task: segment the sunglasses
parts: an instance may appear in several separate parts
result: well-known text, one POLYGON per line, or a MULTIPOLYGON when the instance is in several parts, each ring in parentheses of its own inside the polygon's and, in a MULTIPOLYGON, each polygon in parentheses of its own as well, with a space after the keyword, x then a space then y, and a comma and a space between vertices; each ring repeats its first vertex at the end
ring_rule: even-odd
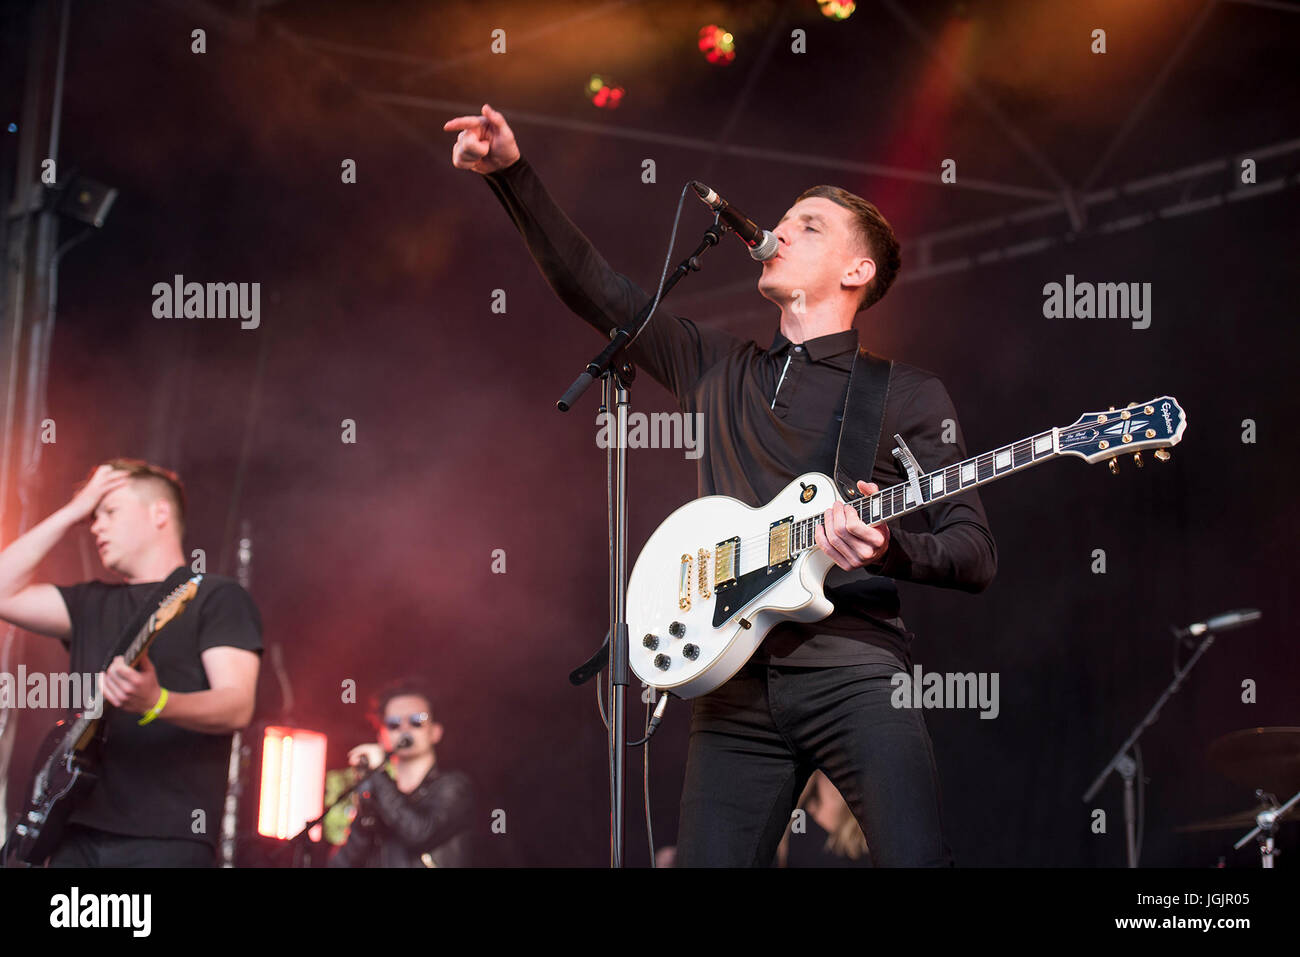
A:
POLYGON ((395 731, 401 728, 404 719, 408 721, 411 728, 416 729, 420 728, 430 721, 430 716, 427 711, 403 716, 397 716, 385 718, 384 723, 385 727, 391 731, 395 731))

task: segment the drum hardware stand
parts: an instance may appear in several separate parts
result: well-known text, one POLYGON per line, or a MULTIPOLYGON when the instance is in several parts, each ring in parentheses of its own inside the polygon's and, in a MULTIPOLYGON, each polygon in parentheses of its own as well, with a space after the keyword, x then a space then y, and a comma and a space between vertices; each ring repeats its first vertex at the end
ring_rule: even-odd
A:
POLYGON ((1261 790, 1257 790, 1256 795, 1270 806, 1257 815, 1257 826, 1245 835, 1234 844, 1234 849, 1240 849, 1253 838, 1257 838, 1261 856, 1261 867, 1268 869, 1274 868, 1274 856, 1279 853, 1275 847, 1274 831, 1278 822, 1300 799, 1300 792, 1295 793, 1283 806, 1278 807, 1276 797, 1261 790))

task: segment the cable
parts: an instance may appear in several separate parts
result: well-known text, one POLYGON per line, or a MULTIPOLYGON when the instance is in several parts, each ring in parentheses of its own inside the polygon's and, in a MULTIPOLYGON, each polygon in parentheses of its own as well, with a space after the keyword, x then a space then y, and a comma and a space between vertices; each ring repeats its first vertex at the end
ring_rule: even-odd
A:
POLYGON ((649 728, 651 713, 650 702, 646 701, 645 719, 643 725, 646 732, 643 750, 643 801, 650 866, 652 870, 656 867, 655 850, 650 802, 649 779, 650 775, 649 750, 648 740, 650 735, 649 728))
MULTIPOLYGON (((660 280, 653 300, 645 318, 628 341, 626 349, 636 340, 652 318, 662 297, 686 195, 690 187, 689 181, 683 185, 679 198, 660 280)), ((602 699, 600 681, 597 685, 597 699, 598 711, 607 732, 607 754, 610 804, 611 810, 616 803, 615 760, 616 743, 610 715, 606 713, 602 699)), ((609 567, 615 568, 615 520, 613 478, 613 446, 606 458, 607 514, 607 535, 609 567)), ((646 745, 662 719, 668 696, 666 692, 661 695, 652 717, 648 701, 644 736, 639 742, 625 743, 625 748, 646 745)), ((649 797, 649 758, 647 745, 643 754, 643 795, 651 863, 654 868, 654 849, 649 797)), ((614 702, 613 663, 616 656, 617 628, 610 631, 610 653, 602 681, 606 683, 611 710, 614 702)), ((626 547, 626 515, 624 515, 624 527, 620 530, 626 547)), ((611 410, 604 406, 603 411, 610 415, 611 410)))
MULTIPOLYGON (((690 187, 689 180, 683 187, 679 199, 664 265, 657 290, 649 312, 628 343, 629 347, 636 340, 652 318, 660 301, 668 272, 680 220, 684 200, 690 187)), ((715 217, 715 225, 718 221, 719 217, 715 217)))

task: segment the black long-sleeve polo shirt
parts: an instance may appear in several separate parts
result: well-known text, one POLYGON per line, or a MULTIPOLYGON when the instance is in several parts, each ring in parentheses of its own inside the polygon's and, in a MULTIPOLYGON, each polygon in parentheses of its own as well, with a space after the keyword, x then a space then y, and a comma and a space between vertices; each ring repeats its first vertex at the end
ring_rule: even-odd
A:
MULTIPOLYGON (((793 344, 779 332, 769 348, 678 316, 663 301, 630 349, 631 358, 674 395, 684 413, 703 413, 702 455, 698 461, 698 495, 727 494, 755 508, 767 502, 798 476, 812 470, 832 475, 842 411, 858 334, 854 329, 793 344)), ((754 659, 780 665, 823 666, 892 661, 910 667, 910 635, 901 618, 895 579, 978 592, 990 584, 996 569, 996 549, 978 494, 973 488, 890 525, 891 543, 883 562, 847 573, 832 567, 825 590, 836 611, 814 623, 785 622, 772 629, 754 659)), ((525 158, 484 178, 515 223, 548 284, 571 310, 603 334, 630 321, 651 297, 627 277, 615 271, 557 205, 525 158)), ((965 445, 951 399, 940 380, 927 371, 896 361, 892 368, 882 430, 872 475, 865 479, 886 488, 905 479, 891 453, 894 433, 901 434, 925 471, 966 459, 965 445)), ((851 441, 853 422, 844 441, 851 441)))

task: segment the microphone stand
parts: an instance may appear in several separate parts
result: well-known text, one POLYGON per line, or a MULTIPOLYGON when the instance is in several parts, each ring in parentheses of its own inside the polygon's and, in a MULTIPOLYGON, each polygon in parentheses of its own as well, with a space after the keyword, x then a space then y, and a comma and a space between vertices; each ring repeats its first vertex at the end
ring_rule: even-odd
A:
POLYGON ((371 778, 375 771, 381 771, 397 751, 406 746, 408 742, 399 739, 398 747, 386 752, 378 769, 370 770, 366 761, 362 760, 357 779, 354 783, 340 794, 335 799, 319 816, 305 824, 302 829, 287 840, 286 844, 275 852, 277 859, 281 859, 291 852, 294 854, 295 867, 298 866, 299 852, 309 841, 308 835, 311 830, 322 823, 331 811, 354 793, 371 778))
MULTIPOLYGON (((625 837, 626 688, 629 682, 628 626, 626 621, 627 507, 626 496, 627 474, 626 447, 630 384, 635 376, 634 366, 621 354, 635 338, 656 300, 650 299, 631 322, 611 332, 609 345, 594 358, 557 403, 559 410, 566 413, 597 377, 602 380, 602 412, 614 408, 618 439, 607 448, 607 467, 614 475, 607 508, 613 513, 609 590, 611 653, 609 744, 611 759, 611 868, 624 867, 625 837)), ((715 220, 695 250, 678 264, 659 295, 660 302, 683 276, 700 269, 699 258, 707 249, 718 244, 724 230, 730 228, 715 220)))
POLYGON ((1160 711, 1171 696, 1178 691, 1184 679, 1215 639, 1215 633, 1207 630, 1196 651, 1183 666, 1176 671, 1172 681, 1145 716, 1139 722, 1114 756, 1094 781, 1082 798, 1085 803, 1089 802, 1098 791, 1112 771, 1118 771, 1124 783, 1124 812, 1125 818, 1127 866, 1132 869, 1138 867, 1138 855, 1135 832, 1135 806, 1133 785, 1136 772, 1136 763, 1129 753, 1143 732, 1158 719, 1160 711))

